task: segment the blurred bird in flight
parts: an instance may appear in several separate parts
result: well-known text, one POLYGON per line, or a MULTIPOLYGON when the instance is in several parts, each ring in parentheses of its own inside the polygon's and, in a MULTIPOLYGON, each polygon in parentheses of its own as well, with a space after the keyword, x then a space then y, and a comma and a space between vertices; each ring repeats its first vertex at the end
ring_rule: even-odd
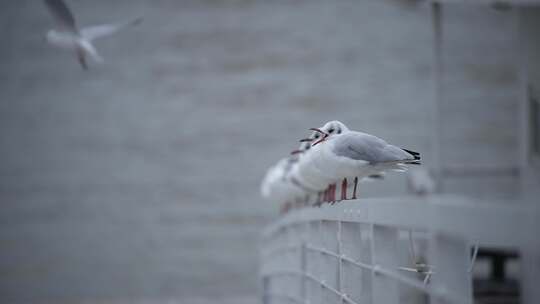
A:
POLYGON ((85 27, 80 29, 77 26, 74 16, 66 4, 63 0, 45 0, 45 4, 57 23, 57 29, 49 30, 46 35, 46 41, 50 44, 57 47, 72 50, 76 53, 79 62, 83 69, 88 69, 86 57, 90 57, 97 63, 102 63, 103 59, 99 54, 92 43, 96 39, 114 34, 120 30, 130 26, 136 25, 142 22, 142 18, 140 17, 128 22, 112 24, 108 24, 85 27))
POLYGON ((428 195, 435 193, 436 189, 436 184, 434 180, 430 174, 426 169, 422 168, 417 168, 408 171, 407 178, 407 184, 409 192, 419 196, 423 196, 428 195))

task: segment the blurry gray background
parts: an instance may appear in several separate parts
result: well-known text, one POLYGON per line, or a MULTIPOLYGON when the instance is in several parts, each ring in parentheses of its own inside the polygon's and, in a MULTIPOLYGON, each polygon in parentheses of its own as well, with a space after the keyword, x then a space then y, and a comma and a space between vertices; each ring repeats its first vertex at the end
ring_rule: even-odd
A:
MULTIPOLYGON (((107 62, 86 72, 79 67, 73 54, 46 46, 42 35, 54 24, 41 1, 2 1, 0 9, 0 175, 0 303, 95 303, 138 299, 164 301, 254 303, 257 296, 257 243, 260 230, 277 214, 277 207, 260 200, 259 183, 267 167, 293 150, 309 128, 336 118, 357 129, 378 135, 395 144, 422 152, 429 167, 433 98, 432 70, 432 31, 428 8, 387 1, 174 1, 170 0, 68 1, 81 26, 144 16, 143 24, 95 43, 107 62)), ((481 82, 493 96, 489 98, 475 96, 466 90, 456 91, 462 102, 447 111, 453 122, 444 128, 450 140, 443 149, 450 163, 478 159, 489 165, 502 159, 495 155, 470 158, 495 144, 511 156, 515 121, 509 87, 517 86, 513 67, 503 68, 510 53, 508 36, 499 34, 513 25, 503 13, 476 14, 474 8, 449 11, 463 21, 449 24, 449 34, 461 42, 449 53, 469 68, 464 71, 456 65, 456 74, 448 79, 450 88, 463 79, 481 82), (495 114, 481 129, 472 124, 482 117, 484 106, 490 106, 495 114), (486 60, 470 68, 471 49, 486 60), (491 41, 496 52, 489 55, 477 41, 491 41), (489 139, 479 148, 473 142, 480 136, 489 139), (469 105, 475 99, 490 103, 469 105)), ((404 176, 392 173, 385 182, 373 183, 359 189, 364 197, 397 195, 405 192, 404 176)), ((501 194, 512 194, 516 185, 512 179, 496 179, 501 194)), ((449 189, 474 190, 479 185, 457 180, 448 184, 449 189)))

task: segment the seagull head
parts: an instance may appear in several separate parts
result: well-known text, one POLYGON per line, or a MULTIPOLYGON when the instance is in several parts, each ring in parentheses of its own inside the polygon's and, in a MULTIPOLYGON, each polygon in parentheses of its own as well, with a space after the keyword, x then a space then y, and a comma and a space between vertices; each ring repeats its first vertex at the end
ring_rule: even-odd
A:
POLYGON ((313 146, 314 146, 322 142, 328 138, 329 134, 319 128, 310 128, 310 130, 314 132, 314 139, 312 144, 310 145, 313 146))
POLYGON ((344 123, 340 122, 341 121, 333 120, 335 121, 330 121, 324 124, 324 126, 320 128, 313 128, 309 129, 312 130, 317 133, 320 134, 321 138, 315 141, 312 145, 314 146, 326 140, 331 137, 337 136, 345 132, 349 131, 349 130, 344 123))
MULTIPOLYGON (((298 155, 307 151, 310 149, 313 141, 316 140, 314 136, 315 132, 313 132, 310 137, 305 138, 298 141, 301 143, 298 149, 291 152, 291 155, 298 155)), ((319 138, 318 134, 317 137, 318 138, 319 138)))
POLYGON ((330 135, 342 134, 343 133, 349 131, 348 127, 343 123, 339 121, 335 120, 326 123, 321 129, 324 132, 328 133, 330 137, 330 135))

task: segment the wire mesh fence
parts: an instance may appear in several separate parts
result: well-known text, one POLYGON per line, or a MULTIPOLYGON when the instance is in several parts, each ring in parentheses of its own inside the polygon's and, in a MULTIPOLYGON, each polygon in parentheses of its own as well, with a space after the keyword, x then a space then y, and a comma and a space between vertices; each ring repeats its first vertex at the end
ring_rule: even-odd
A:
MULTIPOLYGON (((345 203, 340 206, 307 209, 291 212, 267 229, 262 237, 261 268, 263 303, 348 303, 352 304, 371 303, 473 303, 472 271, 479 244, 507 248, 514 248, 523 255, 531 258, 532 268, 523 271, 522 280, 528 280, 540 277, 540 270, 534 267, 539 260, 538 241, 531 232, 538 228, 533 213, 528 208, 476 206, 458 197, 438 197, 427 200, 416 201, 409 199, 367 200, 345 203)), ((534 299, 539 300, 538 291, 524 289, 524 303, 533 303, 534 299)))

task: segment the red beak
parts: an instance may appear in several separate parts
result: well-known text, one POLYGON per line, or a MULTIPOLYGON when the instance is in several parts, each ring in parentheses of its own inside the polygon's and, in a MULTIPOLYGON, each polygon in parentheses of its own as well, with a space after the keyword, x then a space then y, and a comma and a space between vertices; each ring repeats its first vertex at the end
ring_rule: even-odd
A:
POLYGON ((308 129, 319 133, 322 135, 321 139, 320 139, 312 144, 312 146, 314 146, 324 141, 329 135, 329 134, 323 131, 318 128, 312 128, 308 129))
POLYGON ((308 130, 314 131, 320 133, 324 135, 328 135, 326 134, 328 133, 324 132, 318 128, 311 128, 308 130))
POLYGON ((325 141, 328 136, 328 134, 324 134, 321 139, 320 139, 312 144, 312 146, 314 146, 324 141, 325 141))

